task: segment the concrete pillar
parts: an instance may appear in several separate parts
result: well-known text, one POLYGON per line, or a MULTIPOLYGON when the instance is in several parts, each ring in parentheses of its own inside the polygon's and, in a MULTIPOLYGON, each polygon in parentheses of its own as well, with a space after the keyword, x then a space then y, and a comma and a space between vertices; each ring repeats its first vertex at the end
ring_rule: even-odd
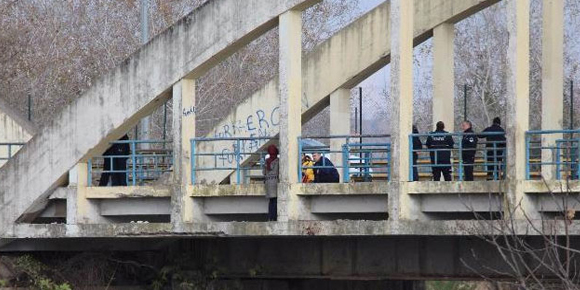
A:
POLYGON ((413 16, 414 12, 413 1, 401 0, 391 0, 391 92, 392 116, 391 121, 392 159, 392 168, 393 194, 389 194, 389 214, 391 219, 415 219, 420 209, 418 202, 408 194, 407 185, 410 179, 409 158, 410 154, 409 147, 409 136, 412 132, 413 112, 413 16))
MULTIPOLYGON (((543 27, 542 50, 542 126, 542 130, 554 130, 563 129, 563 89, 564 75, 563 59, 564 53, 563 49, 564 41, 564 0, 543 0, 543 27)), ((542 146, 555 146, 556 140, 562 138, 562 134, 557 134, 553 135, 542 135, 542 146)), ((555 175, 556 166, 544 166, 542 169, 542 176, 546 179, 553 179, 555 175)), ((554 156, 545 150, 542 155, 543 162, 552 162, 554 156)))
POLYGON ((76 172, 76 179, 74 183, 69 186, 77 189, 69 191, 67 198, 67 224, 83 224, 106 223, 107 219, 101 216, 98 201, 92 200, 86 198, 88 187, 88 164, 85 162, 79 162, 71 172, 76 172))
POLYGON ((173 183, 171 221, 173 225, 177 227, 183 223, 189 223, 202 220, 203 214, 201 204, 202 200, 195 200, 189 196, 188 190, 191 186, 191 146, 190 140, 195 137, 196 128, 195 99, 195 88, 196 84, 194 79, 182 79, 173 86, 172 96, 173 102, 173 142, 174 150, 173 183))
POLYGON ((454 78, 454 44, 455 32, 453 23, 444 23, 434 28, 433 45, 433 54, 434 58, 433 69, 433 88, 434 88, 432 109, 433 125, 439 121, 443 121, 448 132, 454 132, 454 78))
POLYGON ((529 59, 530 37, 529 33, 530 7, 530 0, 507 0, 507 18, 509 38, 508 53, 507 98, 507 124, 506 128, 507 146, 507 199, 516 218, 520 219, 524 218, 524 214, 535 219, 537 213, 531 198, 524 193, 524 183, 526 176, 526 156, 525 133, 529 127, 529 74, 530 70, 529 59))
MULTIPOLYGON (((341 88, 330 94, 330 135, 350 135, 350 90, 341 88)), ((330 146, 331 151, 342 151, 342 146, 347 141, 343 138, 341 139, 331 139, 330 146)), ((341 166, 343 161, 342 154, 338 154, 334 153, 330 157, 333 163, 337 166, 341 166)), ((344 178, 343 170, 340 171, 340 182, 342 182, 344 178)))
POLYGON ((279 79, 280 101, 280 130, 279 139, 280 163, 278 195, 278 221, 303 219, 306 212, 304 202, 296 193, 299 175, 298 139, 301 133, 301 107, 302 85, 302 46, 301 42, 302 28, 302 16, 300 10, 291 10, 281 15, 279 19, 279 79))

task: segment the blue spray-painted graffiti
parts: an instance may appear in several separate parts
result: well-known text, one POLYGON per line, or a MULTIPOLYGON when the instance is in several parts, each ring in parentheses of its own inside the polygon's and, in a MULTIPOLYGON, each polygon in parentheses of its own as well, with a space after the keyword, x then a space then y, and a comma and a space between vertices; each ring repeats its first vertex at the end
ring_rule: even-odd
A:
MULTIPOLYGON (((214 132, 214 137, 219 138, 228 138, 240 136, 248 137, 252 138, 257 137, 270 137, 273 128, 279 126, 280 121, 279 110, 279 105, 268 112, 260 109, 242 119, 236 120, 229 124, 225 124, 214 132)), ((237 143, 234 141, 227 145, 228 148, 221 149, 221 155, 217 157, 222 166, 228 166, 235 162, 235 158, 237 150, 237 143)), ((266 139, 256 139, 252 140, 241 140, 239 149, 241 153, 251 153, 255 152, 269 140, 266 139)), ((242 154, 239 159, 245 159, 249 155, 242 154)))

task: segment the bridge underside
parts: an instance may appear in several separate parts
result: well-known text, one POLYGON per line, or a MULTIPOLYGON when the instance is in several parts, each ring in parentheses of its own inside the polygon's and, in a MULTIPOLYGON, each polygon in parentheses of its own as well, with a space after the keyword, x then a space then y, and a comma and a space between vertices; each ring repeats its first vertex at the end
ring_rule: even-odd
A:
MULTIPOLYGON (((483 276, 496 279, 510 279, 512 271, 497 249, 502 245, 501 241, 496 245, 482 238, 470 236, 432 236, 425 224, 426 235, 408 236, 349 236, 346 231, 342 237, 317 236, 295 236, 230 238, 220 237, 218 233, 207 233, 206 237, 191 238, 182 233, 164 237, 152 236, 145 238, 137 238, 130 235, 115 237, 19 240, 4 246, 5 252, 36 251, 111 251, 112 247, 120 251, 155 251, 159 253, 182 253, 186 255, 196 254, 191 263, 199 266, 212 265, 218 270, 221 278, 268 279, 322 279, 345 280, 418 280, 451 279, 479 280, 483 276)), ((333 226, 322 223, 297 223, 292 226, 306 227, 301 231, 317 231, 316 227, 333 226)), ((530 245, 537 245, 540 249, 545 243, 542 237, 526 237, 525 242, 530 245)), ((359 222, 356 226, 389 227, 388 223, 371 223, 359 222)), ((575 237, 570 240, 572 249, 580 247, 580 238, 575 237)), ((553 277, 553 272, 539 270, 536 274, 542 274, 546 278, 553 277)), ((528 259, 529 266, 537 266, 535 259, 528 259)), ((572 263, 579 261, 577 256, 572 263)))

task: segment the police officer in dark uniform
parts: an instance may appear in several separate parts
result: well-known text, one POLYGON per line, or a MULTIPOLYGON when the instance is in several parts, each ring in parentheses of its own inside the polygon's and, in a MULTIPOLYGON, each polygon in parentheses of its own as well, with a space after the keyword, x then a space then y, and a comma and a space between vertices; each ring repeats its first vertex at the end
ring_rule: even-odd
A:
MULTIPOLYGON (((413 136, 412 138, 413 158, 413 181, 419 181, 419 177, 417 165, 418 157, 418 150, 422 149, 423 145, 419 137, 417 136, 413 136)), ((412 133, 415 134, 419 134, 419 132, 416 126, 414 124, 413 126, 412 133)))
POLYGON ((465 172, 464 179, 466 181, 473 181, 474 179, 473 170, 475 158, 478 139, 474 132, 472 128, 472 124, 469 120, 462 121, 462 127, 464 135, 462 139, 462 159, 464 171, 465 172))
POLYGON ((432 135, 427 138, 426 146, 430 149, 437 149, 437 152, 430 152, 431 162, 433 164, 432 169, 434 181, 439 181, 442 174, 445 181, 451 181, 451 153, 454 143, 453 138, 449 135, 444 135, 449 133, 444 130, 444 123, 440 120, 436 125, 436 131, 432 132, 432 135))
POLYGON ((487 170, 488 180, 501 179, 502 174, 502 167, 504 156, 503 156, 506 143, 505 130, 501 126, 501 121, 499 117, 493 118, 493 125, 485 129, 482 133, 502 133, 504 134, 484 135, 480 135, 479 138, 485 138, 487 141, 486 147, 487 149, 486 156, 487 154, 487 161, 490 165, 487 166, 487 170))

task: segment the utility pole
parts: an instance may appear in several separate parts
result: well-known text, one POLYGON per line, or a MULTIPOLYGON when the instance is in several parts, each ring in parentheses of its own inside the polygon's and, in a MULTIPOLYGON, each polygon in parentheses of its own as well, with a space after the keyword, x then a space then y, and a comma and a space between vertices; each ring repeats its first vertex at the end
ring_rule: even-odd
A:
POLYGON ((572 80, 570 83, 570 128, 568 129, 573 130, 574 128, 574 83, 572 80))
POLYGON ((32 117, 32 98, 31 94, 28 94, 28 121, 31 121, 32 117))
MULTIPOLYGON (((141 37, 142 45, 144 45, 148 42, 149 38, 149 14, 148 16, 149 8, 149 0, 141 0, 141 37)), ((141 126, 140 132, 141 131, 139 135, 142 140, 150 140, 150 116, 145 116, 141 121, 140 128, 141 126)), ((142 144, 144 148, 148 148, 148 144, 142 144)))
POLYGON ((467 113, 467 96, 468 88, 467 84, 464 84, 464 121, 466 121, 468 120, 467 113))

